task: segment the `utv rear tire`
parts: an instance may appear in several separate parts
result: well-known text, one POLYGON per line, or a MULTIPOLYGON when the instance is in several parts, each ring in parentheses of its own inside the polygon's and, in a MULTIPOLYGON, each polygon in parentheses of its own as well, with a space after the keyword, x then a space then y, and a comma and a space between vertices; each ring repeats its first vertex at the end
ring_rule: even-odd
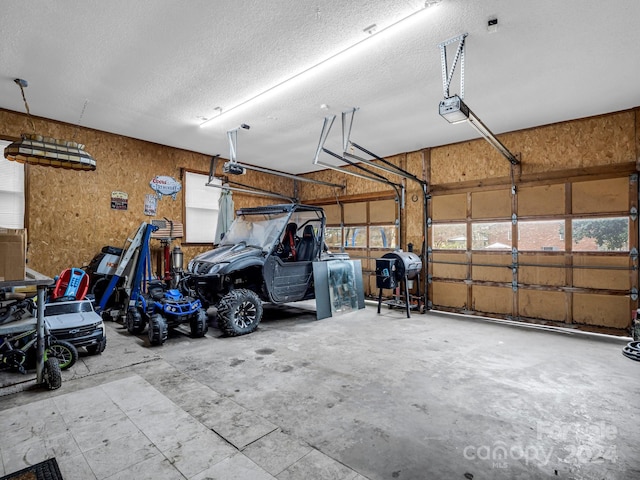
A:
POLYGON ((143 332, 145 327, 145 323, 138 309, 134 308, 130 308, 127 312, 126 321, 127 330, 132 334, 139 334, 143 332))
POLYGON ((205 310, 200 309, 197 314, 192 317, 190 321, 190 325, 191 335, 194 338, 199 338, 204 337, 208 330, 208 317, 205 310))
POLYGON ((47 357, 55 357, 58 361, 60 370, 66 370, 75 364, 78 358, 78 352, 75 346, 67 341, 57 340, 52 340, 47 350, 47 357))
POLYGON ((263 311, 262 303, 259 297, 253 291, 246 289, 238 289, 230 292, 221 299, 218 305, 218 324, 221 331, 228 336, 238 336, 251 333, 256 330, 262 317, 263 311))
POLYGON ((62 383, 62 378, 60 366, 57 358, 52 357, 47 359, 44 363, 43 374, 43 381, 49 390, 54 390, 60 388, 62 383))
POLYGON ((148 335, 149 341, 152 346, 163 345, 166 340, 168 336, 168 326, 166 320, 159 314, 154 314, 149 318, 148 335))

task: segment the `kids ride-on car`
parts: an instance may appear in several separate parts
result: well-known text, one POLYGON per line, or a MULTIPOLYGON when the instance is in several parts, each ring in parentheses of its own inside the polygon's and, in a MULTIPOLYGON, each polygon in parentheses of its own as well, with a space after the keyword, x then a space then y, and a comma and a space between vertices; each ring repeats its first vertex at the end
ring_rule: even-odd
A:
POLYGON ((199 300, 182 294, 179 290, 166 288, 164 282, 157 280, 153 280, 148 283, 147 293, 138 294, 136 299, 132 298, 134 306, 130 306, 127 313, 126 326, 129 332, 133 334, 143 333, 148 323, 148 337, 151 345, 163 345, 168 335, 168 330, 178 327, 182 323, 189 323, 192 338, 204 337, 208 329, 208 317, 199 300))

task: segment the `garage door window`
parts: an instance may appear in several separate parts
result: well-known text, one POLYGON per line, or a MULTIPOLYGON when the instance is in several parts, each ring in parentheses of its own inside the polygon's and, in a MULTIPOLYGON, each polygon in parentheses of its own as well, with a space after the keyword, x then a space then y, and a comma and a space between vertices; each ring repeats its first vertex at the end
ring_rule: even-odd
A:
POLYGON ((472 250, 510 250, 512 246, 511 235, 511 230, 512 226, 511 222, 497 222, 493 223, 485 222, 476 222, 472 224, 472 250))
POLYGON ((369 248, 391 248, 395 249, 398 243, 397 240, 397 227, 394 225, 371 225, 369 228, 369 248))
POLYGON ((352 248, 367 248, 367 228, 365 225, 359 226, 345 227, 344 231, 345 239, 345 247, 352 248))
POLYGON ((433 224, 433 249, 456 250, 466 250, 466 229, 467 227, 465 223, 456 223, 452 224, 433 224))
POLYGON ((565 251, 565 220, 546 220, 544 221, 518 221, 518 250, 523 251, 565 251))
POLYGON ((600 218, 576 219, 572 220, 572 239, 574 251, 595 251, 599 252, 608 251, 629 251, 629 221, 628 217, 611 217, 609 218, 600 218))

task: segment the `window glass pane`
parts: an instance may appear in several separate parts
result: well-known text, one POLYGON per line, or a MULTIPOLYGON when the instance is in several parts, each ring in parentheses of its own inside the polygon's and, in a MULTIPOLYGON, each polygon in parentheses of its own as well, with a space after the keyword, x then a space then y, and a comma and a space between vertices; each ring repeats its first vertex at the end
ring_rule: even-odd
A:
POLYGON ((564 220, 550 220, 548 221, 518 221, 518 249, 525 251, 565 251, 565 224, 564 220))
MULTIPOLYGON (((0 155, 0 227, 18 229, 24 228, 24 213, 25 209, 24 188, 24 165, 18 162, 6 160, 3 155, 0 155)), ((4 153, 4 148, 12 142, 0 140, 0 152, 4 153)))
POLYGON ((345 247, 351 247, 366 248, 367 236, 367 226, 358 226, 356 227, 345 227, 345 247))
POLYGON ((397 229, 395 225, 379 226, 375 226, 369 225, 369 247, 374 248, 386 248, 395 249, 397 246, 397 229))
POLYGON ((342 231, 341 227, 325 227, 325 242, 328 247, 332 247, 339 248, 342 246, 342 231))
POLYGON ((457 224, 433 224, 432 229, 432 240, 434 249, 466 250, 466 224, 462 223, 457 224))
MULTIPOLYGON (((216 231, 219 205, 220 189, 206 186, 208 179, 208 175, 198 174, 186 171, 184 188, 185 192, 185 241, 188 243, 213 243, 216 231)), ((219 179, 213 179, 214 183, 221 184, 219 179)))
POLYGON ((574 251, 629 251, 629 221, 628 217, 617 217, 615 218, 602 218, 576 219, 572 220, 572 242, 574 251))
POLYGON ((511 222, 497 222, 493 223, 472 223, 472 249, 477 250, 510 250, 512 245, 511 238, 511 230, 512 226, 511 222))

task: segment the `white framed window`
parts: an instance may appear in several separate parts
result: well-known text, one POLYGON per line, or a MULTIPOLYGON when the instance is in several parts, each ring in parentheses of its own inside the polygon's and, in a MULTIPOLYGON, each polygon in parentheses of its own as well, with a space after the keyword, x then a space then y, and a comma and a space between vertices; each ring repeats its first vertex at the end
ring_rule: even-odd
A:
MULTIPOLYGON (((219 207, 220 188, 211 187, 206 185, 209 179, 208 175, 189 172, 185 172, 184 184, 185 196, 185 243, 214 243, 214 239, 216 231, 219 207)), ((213 179, 211 182, 221 186, 220 179, 213 179)))
POLYGON ((24 179, 24 164, 13 161, 9 161, 4 158, 4 149, 12 142, 0 140, 0 168, 0 227, 15 229, 24 229, 25 202, 24 179))

